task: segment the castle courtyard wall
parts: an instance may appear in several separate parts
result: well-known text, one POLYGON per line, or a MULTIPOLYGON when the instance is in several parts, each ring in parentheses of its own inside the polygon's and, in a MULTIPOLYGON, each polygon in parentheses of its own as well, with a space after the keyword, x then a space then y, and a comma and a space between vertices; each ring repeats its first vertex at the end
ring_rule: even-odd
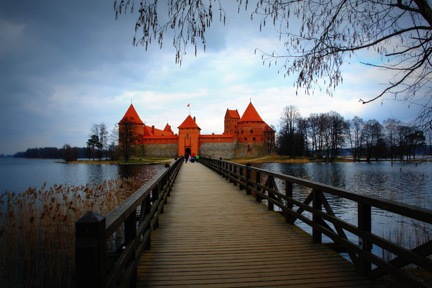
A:
POLYGON ((143 145, 144 155, 142 156, 159 157, 177 157, 178 153, 178 144, 170 143, 168 144, 147 144, 143 145))
POLYGON ((242 158, 255 157, 262 156, 267 154, 264 143, 237 143, 234 155, 233 159, 234 158, 242 158), (249 150, 248 148, 248 144, 250 148, 249 150))
MULTIPOLYGON (((214 143, 201 143, 198 154, 203 157, 228 159, 241 158, 256 157, 266 155, 265 145, 262 143, 238 143, 236 141, 229 143, 222 143, 218 142, 214 143), (248 144, 250 148, 248 151, 248 144)), ((152 157, 178 157, 178 144, 168 143, 170 144, 147 144, 135 146, 135 154, 138 155, 152 157)))
POLYGON ((229 159, 234 158, 235 154, 235 150, 237 142, 235 141, 236 142, 226 143, 202 143, 199 150, 199 155, 204 157, 229 159))

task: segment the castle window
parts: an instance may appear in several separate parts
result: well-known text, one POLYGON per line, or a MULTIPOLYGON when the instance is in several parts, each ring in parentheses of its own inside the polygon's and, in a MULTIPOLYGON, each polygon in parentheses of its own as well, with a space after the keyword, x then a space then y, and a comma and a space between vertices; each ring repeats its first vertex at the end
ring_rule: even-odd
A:
POLYGON ((253 137, 253 141, 255 141, 255 137, 253 137))
POLYGON ((252 135, 253 131, 252 128, 250 132, 252 135))
POLYGON ((189 134, 187 134, 186 138, 189 139, 189 134))
POLYGON ((245 141, 247 141, 247 137, 245 137, 245 141))

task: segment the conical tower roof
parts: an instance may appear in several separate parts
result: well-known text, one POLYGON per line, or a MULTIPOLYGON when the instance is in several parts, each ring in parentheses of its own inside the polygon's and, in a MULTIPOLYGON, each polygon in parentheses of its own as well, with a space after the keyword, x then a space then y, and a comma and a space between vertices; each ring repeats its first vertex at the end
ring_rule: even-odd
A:
POLYGON ((172 129, 171 131, 171 126, 167 123, 163 131, 166 132, 174 134, 173 133, 172 129))
POLYGON ((241 118, 238 122, 264 122, 260 116, 251 102, 250 102, 248 106, 243 114, 241 118))
POLYGON ((133 105, 131 104, 126 113, 120 122, 120 124, 123 123, 131 123, 140 124, 144 125, 143 121, 141 120, 136 111, 133 105))
POLYGON ((189 115, 184 121, 178 128, 180 129, 189 128, 197 128, 201 130, 201 129, 196 123, 193 118, 189 115))

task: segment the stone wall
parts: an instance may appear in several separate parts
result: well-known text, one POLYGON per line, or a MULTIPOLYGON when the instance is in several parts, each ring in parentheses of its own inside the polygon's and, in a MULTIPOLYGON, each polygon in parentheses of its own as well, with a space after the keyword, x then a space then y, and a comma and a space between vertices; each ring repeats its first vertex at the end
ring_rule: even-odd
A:
POLYGON ((174 144, 170 143, 172 144, 145 144, 143 148, 143 156, 164 157, 177 157, 178 153, 178 144, 174 144))
POLYGON ((232 142, 234 143, 205 143, 201 144, 199 151, 199 155, 205 157, 217 158, 230 159, 234 158, 236 149, 237 141, 232 142))
POLYGON ((234 143, 203 143, 200 148, 199 153, 200 156, 219 159, 219 158, 226 159, 241 158, 256 157, 266 155, 266 151, 264 143, 239 143, 238 144, 236 140, 234 143), (250 151, 248 151, 247 145, 251 146, 250 147, 250 151))
POLYGON ((256 157, 266 155, 266 151, 265 148, 264 143, 248 143, 250 144, 244 143, 240 143, 236 145, 235 153, 234 157, 237 158, 241 158, 256 157), (249 145, 250 146, 250 150, 249 152, 247 146, 249 145))
MULTIPOLYGON (((205 157, 228 159, 239 158, 257 157, 258 156, 266 155, 265 147, 263 143, 238 143, 235 141, 232 143, 202 143, 199 150, 199 155, 205 157), (248 152, 247 145, 251 146, 250 152, 248 152)), ((178 144, 174 144, 150 144, 138 145, 133 148, 135 148, 133 153, 135 156, 172 157, 178 157, 178 144)))

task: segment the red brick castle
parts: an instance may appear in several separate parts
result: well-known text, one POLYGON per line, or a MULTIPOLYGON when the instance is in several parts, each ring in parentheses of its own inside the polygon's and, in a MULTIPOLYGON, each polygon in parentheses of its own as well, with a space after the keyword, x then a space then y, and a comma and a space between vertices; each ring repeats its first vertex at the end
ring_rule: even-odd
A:
POLYGON ((153 126, 149 126, 145 125, 138 115, 132 103, 119 124, 119 144, 123 141, 122 136, 127 129, 133 130, 134 139, 133 140, 135 150, 143 156, 159 156, 174 157, 192 153, 207 157, 218 158, 229 158, 252 157, 269 154, 273 151, 275 136, 275 131, 262 120, 252 103, 249 104, 241 118, 237 110, 231 110, 227 109, 224 121, 224 130, 223 134, 202 135, 196 120, 189 115, 178 128, 178 134, 175 135, 168 123, 163 130, 158 129, 153 126))

